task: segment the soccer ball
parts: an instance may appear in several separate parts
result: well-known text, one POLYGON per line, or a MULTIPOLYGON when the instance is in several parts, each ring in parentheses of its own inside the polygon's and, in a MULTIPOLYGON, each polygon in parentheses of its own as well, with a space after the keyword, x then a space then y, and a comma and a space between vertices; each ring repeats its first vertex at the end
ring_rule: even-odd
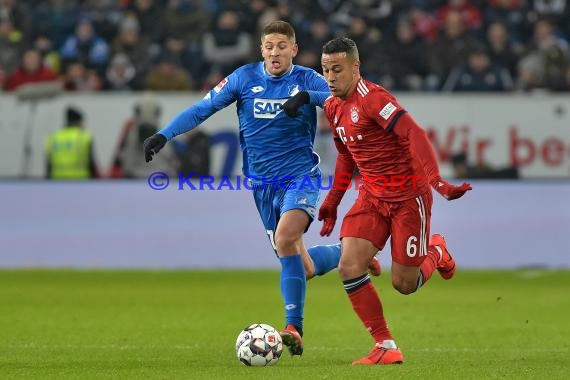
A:
POLYGON ((245 328, 238 336, 236 342, 236 353, 239 360, 246 366, 263 366, 274 365, 279 359, 282 353, 283 347, 282 338, 275 328, 269 325, 261 323, 256 323, 245 328))

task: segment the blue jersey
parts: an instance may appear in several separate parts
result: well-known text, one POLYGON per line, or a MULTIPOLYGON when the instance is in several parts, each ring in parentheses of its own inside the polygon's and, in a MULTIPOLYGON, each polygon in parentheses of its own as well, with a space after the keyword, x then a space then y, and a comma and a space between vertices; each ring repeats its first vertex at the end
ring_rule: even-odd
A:
POLYGON ((313 151, 313 144, 315 135, 317 118, 315 105, 322 105, 330 93, 324 78, 312 69, 295 65, 286 73, 278 77, 270 75, 265 69, 264 62, 257 62, 240 67, 223 80, 200 101, 181 113, 159 132, 169 140, 196 127, 213 114, 235 102, 239 121, 239 129, 240 143, 243 154, 243 174, 254 179, 303 175, 313 170, 318 163, 318 157, 313 151), (295 118, 288 117, 281 109, 281 105, 289 98, 300 91, 308 91, 312 102, 300 108, 302 115, 295 118))

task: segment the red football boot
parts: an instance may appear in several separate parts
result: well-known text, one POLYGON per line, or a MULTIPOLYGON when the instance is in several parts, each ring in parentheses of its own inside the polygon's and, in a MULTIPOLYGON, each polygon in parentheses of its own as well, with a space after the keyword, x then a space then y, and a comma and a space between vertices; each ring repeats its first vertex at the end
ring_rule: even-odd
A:
POLYGON ((456 268, 456 264, 448 249, 445 241, 442 235, 434 234, 430 240, 430 244, 440 248, 442 256, 437 266, 437 269, 443 279, 447 280, 451 279, 454 275, 456 268))
POLYGON ((378 365, 399 364, 403 363, 403 356, 401 352, 398 348, 394 349, 388 349, 383 347, 377 342, 368 355, 361 359, 354 361, 351 365, 378 365))
POLYGON ((302 338, 295 326, 290 324, 291 325, 287 325, 285 329, 280 331, 280 335, 283 341, 283 344, 288 347, 288 349, 291 355, 301 355, 303 352, 303 345, 302 338))

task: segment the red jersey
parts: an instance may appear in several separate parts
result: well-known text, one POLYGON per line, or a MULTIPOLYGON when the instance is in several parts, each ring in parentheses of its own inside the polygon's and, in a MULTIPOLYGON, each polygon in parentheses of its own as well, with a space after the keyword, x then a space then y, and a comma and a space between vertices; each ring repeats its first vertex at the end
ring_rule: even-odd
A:
POLYGON ((333 131, 334 138, 343 142, 361 174, 362 188, 382 200, 389 201, 400 201, 410 199, 418 196, 429 190, 428 183, 421 164, 413 158, 409 138, 396 134, 393 130, 398 127, 398 121, 406 112, 393 95, 381 86, 361 78, 353 92, 344 100, 337 97, 331 97, 326 100, 324 106, 325 114, 333 131))

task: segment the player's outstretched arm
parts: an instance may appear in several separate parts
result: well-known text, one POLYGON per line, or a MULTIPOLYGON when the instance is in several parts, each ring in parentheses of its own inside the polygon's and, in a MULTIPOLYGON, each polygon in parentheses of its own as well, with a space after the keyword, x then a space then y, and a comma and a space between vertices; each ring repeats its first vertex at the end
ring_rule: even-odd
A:
POLYGON ((423 130, 407 112, 400 117, 397 124, 394 128, 394 132, 398 135, 407 138, 410 142, 411 155, 420 162, 423 167, 429 183, 438 193, 448 200, 453 200, 462 197, 467 191, 472 190, 471 184, 465 182, 458 186, 453 185, 442 179, 440 175, 436 157, 432 146, 424 129, 423 130))
POLYGON ((154 154, 157 154, 165 145, 167 141, 179 135, 194 129, 216 112, 226 107, 235 101, 239 94, 239 90, 238 75, 234 72, 224 79, 201 100, 181 112, 168 122, 167 125, 156 134, 146 139, 143 143, 143 149, 146 162, 151 161, 154 154))

